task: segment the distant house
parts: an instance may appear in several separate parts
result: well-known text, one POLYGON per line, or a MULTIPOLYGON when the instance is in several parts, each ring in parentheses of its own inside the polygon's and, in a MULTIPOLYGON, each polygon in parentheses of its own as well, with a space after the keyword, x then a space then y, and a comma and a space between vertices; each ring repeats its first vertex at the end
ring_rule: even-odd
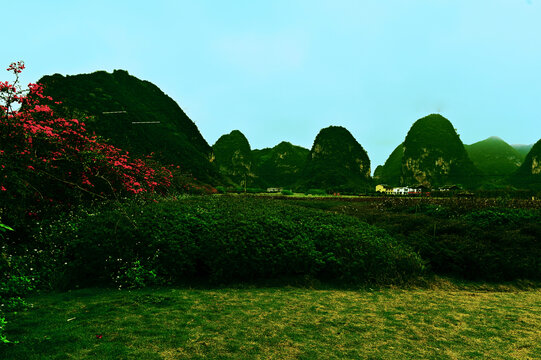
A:
POLYGON ((269 193, 278 193, 282 191, 282 188, 267 188, 266 192, 269 193))
POLYGON ((393 188, 393 195, 408 195, 409 191, 410 193, 411 188, 407 187, 395 187, 397 188, 393 188))
POLYGON ((404 187, 401 187, 393 188, 393 194, 396 195, 405 195, 414 196, 421 195, 423 191, 423 188, 419 187, 413 187, 408 186, 404 187))
POLYGON ((425 186, 421 185, 412 187, 413 186, 397 187, 391 187, 385 184, 381 184, 376 186, 376 192, 384 193, 391 195, 405 195, 416 196, 426 192, 429 189, 425 186))

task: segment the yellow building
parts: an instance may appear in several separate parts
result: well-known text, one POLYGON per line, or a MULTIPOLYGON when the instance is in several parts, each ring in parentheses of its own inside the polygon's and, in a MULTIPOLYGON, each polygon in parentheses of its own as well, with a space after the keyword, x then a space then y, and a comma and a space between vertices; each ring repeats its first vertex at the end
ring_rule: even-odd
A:
POLYGON ((388 185, 382 184, 378 185, 376 185, 375 191, 378 192, 383 193, 387 193, 387 195, 390 191, 392 194, 392 187, 391 189, 388 185))

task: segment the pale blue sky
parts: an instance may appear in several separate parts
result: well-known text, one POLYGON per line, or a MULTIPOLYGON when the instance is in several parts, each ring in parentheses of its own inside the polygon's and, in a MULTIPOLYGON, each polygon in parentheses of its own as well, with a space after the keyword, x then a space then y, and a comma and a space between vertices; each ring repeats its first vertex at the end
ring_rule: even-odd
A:
MULTIPOLYGON (((253 148, 271 147, 284 140, 309 148, 319 130, 330 125, 345 126, 368 152, 373 168, 384 162, 393 149, 403 140, 414 120, 437 111, 452 121, 466 145, 496 135, 511 143, 534 144, 541 136, 541 0, 382 0, 320 1, 316 0, 142 1, 55 1, 42 1, 8 2, 1 5, 4 41, 0 51, 0 65, 7 67, 11 61, 24 60, 27 66, 22 81, 37 81, 42 75, 57 73, 70 75, 101 70, 126 69, 133 75, 152 82, 179 103, 211 145, 223 134, 237 128, 245 134, 253 148)), ((12 80, 5 71, 0 80, 12 80)))

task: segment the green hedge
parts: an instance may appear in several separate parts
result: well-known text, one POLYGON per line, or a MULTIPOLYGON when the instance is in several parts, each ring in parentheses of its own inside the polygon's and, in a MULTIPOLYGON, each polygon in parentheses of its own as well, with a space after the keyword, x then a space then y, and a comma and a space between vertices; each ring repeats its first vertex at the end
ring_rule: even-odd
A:
MULTIPOLYGON (((371 204, 365 206, 361 204, 352 206, 347 211, 375 226, 385 229, 391 236, 415 249, 427 263, 431 271, 439 274, 455 276, 471 280, 506 281, 520 279, 541 280, 541 210, 533 208, 509 208, 499 207, 492 203, 483 208, 481 203, 476 205, 468 200, 454 204, 453 200, 442 204, 418 203, 412 207, 407 201, 392 207, 378 209, 371 204)), ((336 207, 330 207, 331 212, 336 207)))
POLYGON ((408 247, 399 243, 383 231, 351 217, 296 206, 272 200, 221 196, 217 197, 196 197, 175 201, 163 201, 142 206, 126 206, 122 209, 104 209, 94 214, 86 214, 44 226, 40 241, 57 244, 58 263, 63 265, 54 277, 60 278, 67 287, 109 284, 123 276, 122 271, 137 262, 138 266, 156 274, 158 278, 169 283, 179 283, 189 279, 205 278, 218 282, 239 281, 307 275, 319 278, 358 282, 381 283, 400 282, 419 275, 423 270, 423 263, 419 256, 408 247))

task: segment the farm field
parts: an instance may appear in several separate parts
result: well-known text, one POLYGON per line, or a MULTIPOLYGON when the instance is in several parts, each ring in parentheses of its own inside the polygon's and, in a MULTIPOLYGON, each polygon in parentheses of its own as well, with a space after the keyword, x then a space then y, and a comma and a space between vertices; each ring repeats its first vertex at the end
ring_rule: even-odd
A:
POLYGON ((521 290, 506 288, 467 285, 461 288, 451 286, 439 289, 372 289, 346 290, 285 287, 269 288, 226 288, 206 289, 168 288, 127 291, 92 289, 42 295, 29 299, 34 308, 10 317, 14 322, 7 335, 21 343, 2 347, 3 359, 297 359, 535 359, 541 358, 541 293, 539 289, 521 290))

